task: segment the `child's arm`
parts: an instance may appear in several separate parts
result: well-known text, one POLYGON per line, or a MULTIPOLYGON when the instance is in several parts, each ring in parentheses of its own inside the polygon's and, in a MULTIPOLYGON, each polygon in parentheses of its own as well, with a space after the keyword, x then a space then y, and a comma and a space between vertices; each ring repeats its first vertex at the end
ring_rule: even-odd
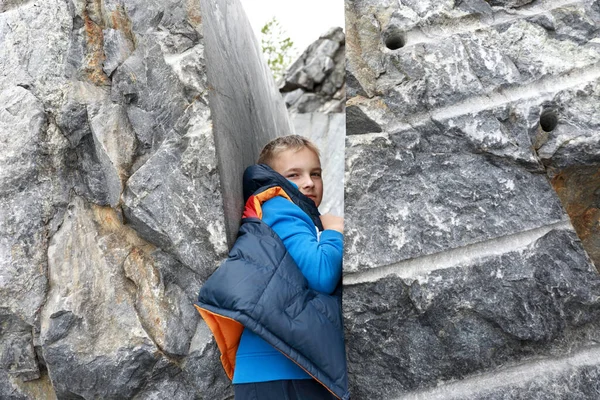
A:
POLYGON ((308 281, 309 287, 323 293, 333 293, 341 277, 342 269, 343 243, 343 233, 327 229, 321 232, 320 242, 317 238, 315 226, 308 216, 297 206, 288 200, 281 197, 275 197, 262 204, 263 214, 263 221, 269 225, 282 240, 286 248, 308 281))

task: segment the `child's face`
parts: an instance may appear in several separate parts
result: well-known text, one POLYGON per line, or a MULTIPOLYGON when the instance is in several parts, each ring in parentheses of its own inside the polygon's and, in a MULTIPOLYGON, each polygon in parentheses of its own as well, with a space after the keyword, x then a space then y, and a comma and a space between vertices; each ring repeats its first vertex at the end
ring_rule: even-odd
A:
POLYGON ((322 172, 319 157, 312 151, 305 147, 299 150, 293 149, 284 150, 277 155, 272 162, 271 167, 286 178, 297 185, 301 193, 312 199, 317 207, 322 202, 323 188, 323 184, 321 174, 322 172))

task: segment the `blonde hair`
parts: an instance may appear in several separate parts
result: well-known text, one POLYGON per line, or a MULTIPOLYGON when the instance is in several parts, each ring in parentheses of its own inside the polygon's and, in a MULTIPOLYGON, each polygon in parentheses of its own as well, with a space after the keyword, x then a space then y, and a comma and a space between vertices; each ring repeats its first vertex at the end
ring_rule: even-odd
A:
POLYGON ((315 153, 320 159, 320 154, 318 149, 315 144, 305 137, 298 135, 289 135, 276 138, 265 145, 260 154, 257 163, 260 164, 266 164, 272 167, 272 163, 276 156, 283 151, 291 149, 296 150, 300 150, 303 148, 307 148, 315 153))

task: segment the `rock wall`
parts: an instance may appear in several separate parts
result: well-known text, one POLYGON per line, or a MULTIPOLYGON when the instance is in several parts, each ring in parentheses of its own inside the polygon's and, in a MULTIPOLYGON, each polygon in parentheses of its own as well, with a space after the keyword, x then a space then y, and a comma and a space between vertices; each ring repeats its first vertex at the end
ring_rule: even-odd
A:
POLYGON ((302 54, 287 70, 279 82, 279 89, 290 112, 295 113, 338 113, 344 111, 346 87, 345 72, 345 36, 341 27, 336 27, 329 30, 307 48, 302 54))
MULTIPOLYGON (((224 116, 217 106, 209 110, 210 91, 221 90, 218 79, 208 76, 200 3, 186 0, 155 1, 121 0, 54 0, 46 1, 11 1, 0 4, 0 206, 0 378, 0 397, 14 399, 149 399, 232 399, 232 388, 220 365, 218 351, 211 334, 193 306, 199 287, 227 254, 226 221, 230 221, 223 208, 223 186, 231 186, 231 179, 221 180, 211 118, 224 116)), ((238 101, 236 116, 271 115, 262 104, 278 104, 285 126, 290 126, 283 102, 271 83, 273 93, 253 93, 254 107, 238 101)), ((252 70, 234 90, 250 93, 249 80, 262 88, 265 79, 252 70)), ((236 34, 249 38, 253 36, 247 22, 236 34)), ((237 2, 223 0, 231 7, 242 10, 237 2)), ((260 133, 250 129, 245 134, 258 137, 260 133)), ((234 43, 227 51, 241 53, 234 43)))
POLYGON ((598 345, 600 278, 591 258, 597 250, 597 198, 600 139, 597 113, 600 90, 600 49, 597 37, 600 15, 598 2, 524 1, 443 1, 439 2, 346 0, 348 86, 345 207, 346 223, 345 293, 344 307, 351 386, 355 399, 475 399, 598 398, 598 345))
POLYGON ((209 98, 214 124, 214 130, 225 211, 228 241, 231 247, 235 241, 243 208, 242 174, 247 167, 255 163, 264 145, 274 138, 291 134, 292 128, 285 106, 278 92, 270 70, 263 58, 260 46, 252 31, 250 24, 239 1, 235 0, 202 0, 207 64, 207 76, 210 82, 209 98))

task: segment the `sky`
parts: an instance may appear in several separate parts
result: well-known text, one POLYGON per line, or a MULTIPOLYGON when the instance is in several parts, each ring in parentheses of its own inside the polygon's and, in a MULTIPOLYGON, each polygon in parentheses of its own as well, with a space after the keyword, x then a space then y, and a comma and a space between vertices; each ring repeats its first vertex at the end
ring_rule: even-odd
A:
POLYGON ((240 0, 243 6, 257 37, 260 43, 260 30, 272 17, 276 17, 287 34, 294 43, 297 53, 294 59, 302 53, 310 44, 316 40, 331 27, 344 27, 344 0, 240 0))

